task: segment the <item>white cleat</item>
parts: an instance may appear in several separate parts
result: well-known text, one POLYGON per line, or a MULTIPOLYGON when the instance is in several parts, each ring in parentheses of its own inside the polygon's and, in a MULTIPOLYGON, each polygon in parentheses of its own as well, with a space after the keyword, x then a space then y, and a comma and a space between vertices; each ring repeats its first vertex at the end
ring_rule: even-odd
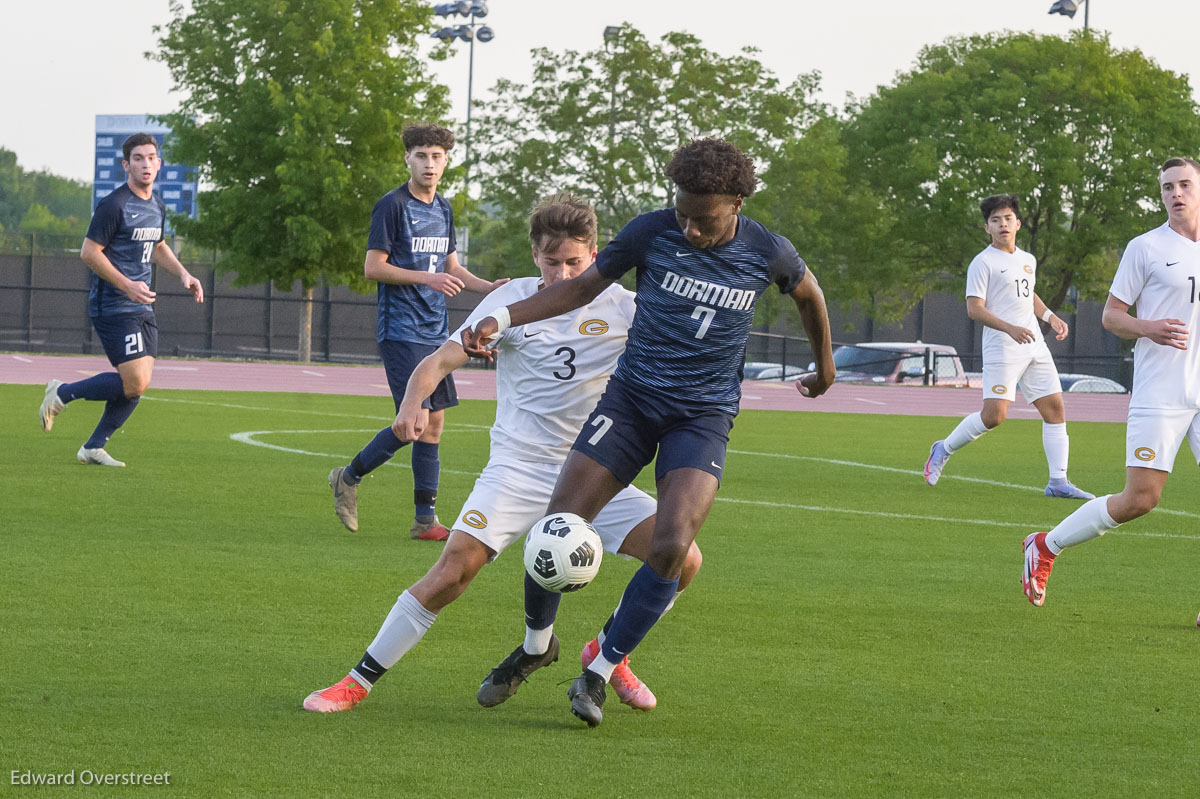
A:
POLYGON ((89 449, 85 447, 81 447, 77 454, 77 459, 81 464, 90 465, 97 465, 119 467, 124 467, 126 464, 113 458, 102 448, 89 449))
POLYGON ((55 418, 66 406, 57 395, 58 388, 64 384, 62 380, 52 379, 47 384, 44 397, 39 410, 40 421, 43 431, 48 432, 52 429, 55 418))

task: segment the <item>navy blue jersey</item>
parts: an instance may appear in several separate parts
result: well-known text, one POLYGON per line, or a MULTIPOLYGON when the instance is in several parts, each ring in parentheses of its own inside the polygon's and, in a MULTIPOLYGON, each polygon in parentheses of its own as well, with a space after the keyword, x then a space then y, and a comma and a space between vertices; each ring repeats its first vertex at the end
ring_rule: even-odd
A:
MULTIPOLYGON (((367 248, 388 252, 387 262, 393 266, 417 271, 444 272, 448 255, 457 251, 451 205, 438 193, 432 203, 424 203, 412 196, 406 183, 384 196, 373 208, 367 248)), ((448 316, 443 293, 423 285, 396 285, 379 282, 377 291, 378 305, 377 339, 440 346, 448 337, 448 316)))
POLYGON ((744 355, 758 297, 772 282, 784 293, 791 293, 805 276, 806 266, 787 239, 771 233, 760 224, 739 214, 737 233, 731 241, 713 248, 698 249, 686 241, 672 208, 635 217, 599 255, 595 264, 602 276, 614 280, 636 267, 637 307, 626 348, 613 375, 629 384, 653 390, 699 408, 713 408, 737 414, 744 355))
MULTIPOLYGON (((165 207, 156 194, 146 201, 134 194, 127 184, 123 184, 100 201, 91 220, 86 238, 102 246, 104 254, 116 269, 133 281, 151 282, 151 259, 154 248, 163 238, 165 207)), ((94 317, 152 311, 152 305, 133 302, 125 294, 93 272, 90 277, 89 316, 94 317)))

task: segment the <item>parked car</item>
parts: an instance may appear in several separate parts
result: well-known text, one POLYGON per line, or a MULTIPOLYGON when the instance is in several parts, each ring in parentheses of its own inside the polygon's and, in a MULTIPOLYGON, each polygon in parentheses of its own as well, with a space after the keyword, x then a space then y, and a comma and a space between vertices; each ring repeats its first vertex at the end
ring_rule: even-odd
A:
POLYGON ((1092 375, 1072 373, 1060 373, 1059 377, 1064 392, 1077 393, 1102 393, 1121 394, 1128 393, 1127 389, 1119 382, 1106 378, 1092 375))
POLYGON ((790 365, 785 367, 777 363, 763 362, 747 362, 743 368, 743 380, 795 380, 807 372, 799 367, 790 365))
MULTIPOLYGON (((949 345, 929 344, 918 342, 868 342, 838 347, 834 352, 834 361, 838 371, 837 382, 923 384, 925 377, 925 359, 927 349, 933 352, 933 383, 942 386, 968 386, 968 379, 955 348, 949 345)), ((815 368, 815 364, 810 364, 810 369, 815 368)))

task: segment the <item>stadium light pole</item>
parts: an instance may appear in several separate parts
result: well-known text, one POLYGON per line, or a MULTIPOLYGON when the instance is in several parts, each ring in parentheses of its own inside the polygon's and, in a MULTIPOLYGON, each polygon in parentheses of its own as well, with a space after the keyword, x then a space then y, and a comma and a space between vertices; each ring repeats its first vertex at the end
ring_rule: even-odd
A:
POLYGON ((1086 0, 1056 0, 1051 7, 1048 13, 1052 15, 1055 14, 1060 14, 1073 19, 1081 2, 1084 6, 1085 13, 1084 26, 1084 31, 1088 33, 1089 27, 1089 17, 1090 3, 1086 0))
POLYGON ((469 43, 468 89, 465 146, 465 164, 464 187, 469 193, 469 180, 471 152, 471 131, 473 80, 473 58, 475 40, 485 44, 494 38, 494 31, 490 26, 480 24, 475 20, 487 17, 488 9, 485 0, 458 0, 433 6, 435 14, 442 17, 458 16, 470 19, 467 23, 454 26, 444 26, 434 33, 432 37, 445 41, 461 40, 469 43))

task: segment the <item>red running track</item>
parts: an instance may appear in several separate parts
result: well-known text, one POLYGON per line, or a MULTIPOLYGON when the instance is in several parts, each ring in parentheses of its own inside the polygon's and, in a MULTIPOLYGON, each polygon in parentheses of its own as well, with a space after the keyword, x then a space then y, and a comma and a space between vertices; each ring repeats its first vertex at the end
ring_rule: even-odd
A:
MULTIPOLYGON (((155 365, 152 388, 317 393, 390 397, 382 366, 302 365, 267 362, 234 362, 199 360, 159 359, 155 365)), ((815 401, 800 396, 792 383, 747 381, 743 385, 742 408, 752 409, 960 417, 982 408, 980 389, 940 388, 839 384, 815 401)), ((69 382, 113 368, 104 357, 0 353, 0 384, 43 384, 54 377, 69 382)), ((1125 422, 1130 395, 1067 394, 1067 417, 1073 421, 1125 422)), ((495 399, 495 371, 464 369, 454 375, 461 399, 495 399)), ((1036 410, 1019 398, 1009 410, 1010 418, 1039 418, 1036 410)))

